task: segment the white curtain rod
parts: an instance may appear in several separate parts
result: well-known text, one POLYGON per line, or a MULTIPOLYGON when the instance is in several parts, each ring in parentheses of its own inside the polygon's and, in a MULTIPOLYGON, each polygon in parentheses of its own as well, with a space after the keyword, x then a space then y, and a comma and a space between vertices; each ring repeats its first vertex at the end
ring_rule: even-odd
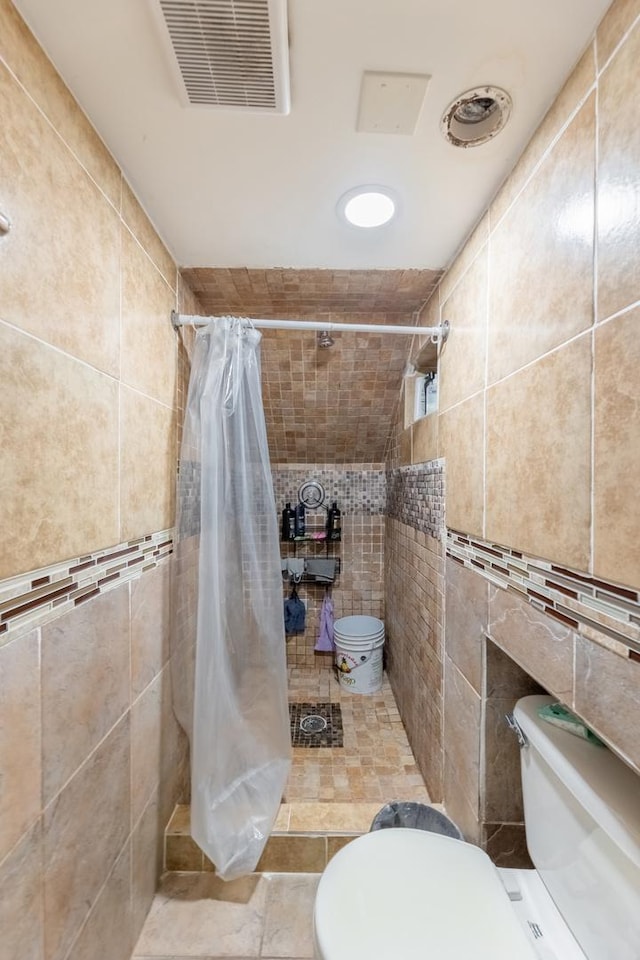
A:
MULTIPOLYGON (((340 323, 325 321, 314 321, 240 318, 249 322, 256 328, 294 330, 307 330, 335 332, 376 333, 417 336, 428 336, 445 341, 449 333, 449 322, 444 320, 441 325, 434 327, 400 326, 376 324, 340 323)), ((174 329, 187 325, 204 326, 212 322, 227 319, 223 317, 209 317, 181 315, 172 310, 170 319, 174 329)))

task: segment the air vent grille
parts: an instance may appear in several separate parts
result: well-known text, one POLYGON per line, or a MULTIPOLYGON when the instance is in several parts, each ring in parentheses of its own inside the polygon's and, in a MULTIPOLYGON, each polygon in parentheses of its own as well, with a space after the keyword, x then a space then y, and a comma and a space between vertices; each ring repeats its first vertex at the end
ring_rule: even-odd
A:
POLYGON ((288 58, 286 15, 286 0, 159 0, 159 4, 189 104, 194 105, 287 113, 289 109, 288 58))

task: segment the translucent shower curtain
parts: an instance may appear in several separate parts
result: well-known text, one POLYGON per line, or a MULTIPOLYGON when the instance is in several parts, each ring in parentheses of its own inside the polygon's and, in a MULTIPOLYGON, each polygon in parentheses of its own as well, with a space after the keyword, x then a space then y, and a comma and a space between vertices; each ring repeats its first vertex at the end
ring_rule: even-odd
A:
POLYGON ((223 879, 232 879, 254 870, 275 819, 289 771, 291 754, 287 694, 284 631, 278 529, 260 387, 259 332, 237 319, 228 318, 199 330, 196 336, 182 443, 178 488, 174 631, 174 693, 177 713, 191 740, 191 833, 223 879))

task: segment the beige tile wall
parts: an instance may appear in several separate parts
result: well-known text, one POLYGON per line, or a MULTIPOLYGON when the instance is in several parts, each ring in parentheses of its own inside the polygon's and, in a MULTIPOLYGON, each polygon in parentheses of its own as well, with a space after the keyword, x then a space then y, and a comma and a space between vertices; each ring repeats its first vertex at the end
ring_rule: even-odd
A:
POLYGON ((387 516, 385 531, 385 583, 387 642, 387 668, 400 713, 414 754, 432 800, 436 802, 442 799, 442 704, 444 583, 443 578, 443 546, 439 539, 387 516))
MULTIPOLYGON (((0 207, 13 223, 10 234, 0 240, 0 393, 3 411, 0 450, 3 491, 0 520, 4 535, 0 571, 1 580, 173 526, 176 420, 184 401, 188 335, 178 341, 169 324, 169 312, 179 301, 189 312, 198 312, 195 299, 178 280, 175 265, 109 154, 9 1, 0 0, 0 96, 4 132, 0 154, 0 207)), ((186 748, 171 709, 169 646, 169 564, 165 563, 35 629, 14 631, 0 648, 0 921, 3 957, 39 960, 89 960, 108 951, 113 960, 127 960, 156 888, 164 824, 184 787, 186 748)))
POLYGON ((8 0, 0 0, 0 93, 4 132, 0 160, 1 204, 13 227, 0 245, 0 376, 3 416, 0 470, 4 479, 0 526, 17 533, 5 539, 0 566, 0 579, 173 525, 176 413, 181 400, 177 379, 178 340, 168 321, 179 297, 193 310, 195 300, 178 289, 177 269, 116 165, 8 0))
POLYGON ((0 888, 3 892, 0 918, 6 915, 4 947, 10 960, 25 955, 46 960, 98 956, 106 927, 117 931, 117 943, 109 947, 114 960, 127 960, 152 898, 161 863, 160 854, 164 827, 176 801, 185 797, 187 745, 172 710, 168 632, 169 562, 164 563, 31 632, 18 633, 0 648, 0 684, 3 694, 0 734, 0 888), (13 921, 27 901, 31 904, 29 927, 13 921))
POLYGON ((640 6, 636 0, 615 0, 586 52, 424 312, 424 323, 449 319, 452 332, 440 355, 440 405, 438 421, 428 428, 416 425, 395 441, 405 462, 416 461, 416 438, 420 438, 420 454, 436 453, 447 458, 447 526, 633 586, 640 586, 640 514, 635 506, 635 477, 640 466, 640 382, 637 377, 640 286, 640 72, 640 6))
POLYGON ((627 657, 614 645, 608 650, 537 610, 515 592, 489 584, 484 577, 447 558, 444 719, 445 766, 444 771, 444 801, 447 810, 469 839, 479 842, 503 865, 522 866, 524 853, 518 748, 504 720, 519 697, 546 690, 577 712, 627 764, 640 774, 640 753, 634 732, 640 720, 637 688, 640 665, 627 657))
MULTIPOLYGON (((439 413, 404 430, 400 424, 387 450, 390 464, 446 458, 446 526, 636 588, 640 585, 640 514, 636 508, 635 479, 640 469, 640 397, 638 329, 640 321, 640 112, 640 3, 636 0, 614 0, 596 35, 510 175, 422 313, 425 326, 449 319, 453 331, 441 352, 439 413)), ((419 684, 422 698, 444 714, 444 796, 447 809, 468 835, 500 858, 510 849, 518 856, 523 852, 519 810, 508 806, 514 773, 499 716, 521 690, 525 674, 576 709, 637 770, 640 759, 627 731, 637 727, 638 663, 612 642, 610 650, 544 615, 512 593, 492 587, 478 575, 447 562, 444 681, 422 666, 419 684), (519 682, 491 691, 485 642, 486 633, 512 659, 519 682), (474 738, 468 729, 482 715, 474 738)), ((428 572, 414 546, 409 544, 406 566, 428 572)))

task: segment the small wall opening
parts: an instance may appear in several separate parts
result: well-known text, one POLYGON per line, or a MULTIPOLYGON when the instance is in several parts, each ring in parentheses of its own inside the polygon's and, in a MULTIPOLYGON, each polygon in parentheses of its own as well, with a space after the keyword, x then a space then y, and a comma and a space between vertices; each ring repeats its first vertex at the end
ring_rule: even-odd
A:
POLYGON ((548 693, 499 647, 487 637, 485 643, 484 713, 481 731, 480 756, 480 813, 482 844, 496 865, 512 867, 532 867, 526 845, 520 765, 520 749, 516 736, 507 724, 506 715, 511 713, 520 697, 548 693))

